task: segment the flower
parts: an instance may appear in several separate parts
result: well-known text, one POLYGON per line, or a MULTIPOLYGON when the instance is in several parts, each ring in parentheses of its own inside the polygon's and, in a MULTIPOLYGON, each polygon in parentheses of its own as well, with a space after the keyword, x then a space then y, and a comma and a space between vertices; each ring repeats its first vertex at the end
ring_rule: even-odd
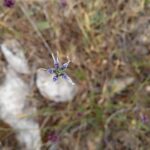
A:
POLYGON ((15 1, 15 0, 4 0, 4 6, 11 8, 13 5, 14 7, 15 1))
POLYGON ((140 117, 142 122, 144 123, 148 123, 149 121, 149 119, 147 115, 143 114, 141 114, 140 117))
POLYGON ((70 60, 67 56, 68 60, 68 61, 62 65, 61 64, 58 58, 58 54, 57 52, 57 56, 56 58, 52 52, 52 56, 54 64, 54 68, 51 68, 47 69, 47 72, 51 74, 55 74, 54 78, 53 76, 53 81, 57 81, 59 77, 61 77, 65 80, 69 82, 73 85, 75 85, 75 84, 72 80, 66 73, 67 72, 65 72, 68 67, 68 66, 70 62, 70 60))
POLYGON ((67 5, 67 1, 65 0, 60 0, 60 3, 61 7, 66 7, 67 5))
POLYGON ((82 117, 83 116, 83 112, 77 112, 77 117, 82 117))
POLYGON ((60 138, 58 134, 54 133, 50 133, 48 136, 48 140, 52 142, 52 143, 56 143, 59 142, 60 138))

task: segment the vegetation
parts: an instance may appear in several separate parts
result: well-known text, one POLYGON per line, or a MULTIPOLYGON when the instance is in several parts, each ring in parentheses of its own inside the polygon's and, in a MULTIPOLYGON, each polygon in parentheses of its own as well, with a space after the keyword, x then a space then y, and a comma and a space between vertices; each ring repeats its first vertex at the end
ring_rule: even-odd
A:
MULTIPOLYGON (((25 0, 23 1, 16 1, 15 5, 10 8, 5 7, 1 3, 0 10, 0 40, 1 44, 7 38, 17 39, 21 44, 24 49, 26 55, 31 66, 46 68, 53 66, 53 60, 48 56, 49 51, 59 51, 61 59, 65 62, 67 54, 72 62, 67 71, 70 76, 78 87, 78 92, 74 100, 70 102, 55 104, 43 98, 35 87, 30 96, 37 103, 38 111, 37 117, 41 128, 41 134, 43 141, 43 150, 54 144, 58 143, 58 149, 67 150, 148 150, 150 146, 150 53, 150 0, 75 0, 77 1, 69 0, 40 0, 25 0)), ((5 124, 0 122, 0 140, 2 144, 16 150, 16 142, 12 141, 14 138, 14 132, 5 124)), ((4 65, 3 57, 1 53, 0 65, 4 65)), ((2 75, 2 68, 0 70, 2 75)))

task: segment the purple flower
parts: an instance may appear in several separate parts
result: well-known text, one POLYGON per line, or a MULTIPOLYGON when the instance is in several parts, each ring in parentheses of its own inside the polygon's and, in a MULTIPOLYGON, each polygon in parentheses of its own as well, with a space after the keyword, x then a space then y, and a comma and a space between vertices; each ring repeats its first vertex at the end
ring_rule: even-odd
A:
POLYGON ((59 134, 54 133, 50 133, 48 136, 48 140, 54 143, 59 142, 60 138, 58 135, 59 134))
POLYGON ((142 122, 144 123, 148 123, 149 121, 149 119, 147 115, 143 114, 141 114, 140 117, 142 122))
POLYGON ((60 3, 61 7, 66 7, 67 5, 67 0, 60 0, 60 3))
POLYGON ((55 81, 59 78, 56 76, 55 76, 53 77, 53 81, 55 81))
POLYGON ((51 74, 54 73, 54 70, 50 68, 46 71, 49 71, 47 72, 51 74))
POLYGON ((54 78, 53 76, 53 81, 57 81, 59 76, 60 77, 61 77, 72 84, 73 86, 75 84, 71 79, 65 72, 68 67, 68 66, 70 62, 69 58, 67 56, 68 60, 68 61, 62 65, 61 64, 58 58, 58 54, 57 52, 57 56, 56 58, 52 52, 52 56, 54 64, 54 68, 50 68, 46 71, 49 71, 47 72, 51 74, 55 74, 54 78))
POLYGON ((68 66, 70 62, 70 61, 68 57, 68 62, 64 63, 61 68, 63 69, 67 69, 68 66))
POLYGON ((9 7, 10 8, 14 6, 15 2, 15 0, 4 0, 4 5, 5 7, 9 7))
POLYGON ((84 116, 83 115, 83 112, 77 112, 77 116, 80 117, 84 116))
MULTIPOLYGON (((52 53, 52 58, 53 58, 54 66, 56 70, 57 68, 59 68, 60 65, 60 62, 59 62, 58 56, 55 58, 54 54, 52 53)), ((57 54, 58 55, 58 54, 57 54)))
POLYGON ((65 74, 63 74, 62 77, 63 79, 67 80, 68 76, 65 74))

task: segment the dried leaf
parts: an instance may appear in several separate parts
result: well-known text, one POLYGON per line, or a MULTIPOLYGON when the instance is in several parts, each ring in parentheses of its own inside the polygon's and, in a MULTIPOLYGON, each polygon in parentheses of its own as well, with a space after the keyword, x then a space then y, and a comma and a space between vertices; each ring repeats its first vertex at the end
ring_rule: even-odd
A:
POLYGON ((103 90, 103 96, 106 97, 112 97, 116 94, 117 94, 126 89, 126 87, 134 82, 134 78, 132 77, 125 77, 127 78, 119 79, 115 79, 111 80, 107 83, 104 85, 103 90))

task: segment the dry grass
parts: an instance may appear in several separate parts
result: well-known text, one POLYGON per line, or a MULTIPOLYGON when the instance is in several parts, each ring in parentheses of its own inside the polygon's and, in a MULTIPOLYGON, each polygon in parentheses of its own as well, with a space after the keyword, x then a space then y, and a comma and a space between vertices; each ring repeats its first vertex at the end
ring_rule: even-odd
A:
MULTIPOLYGON (((73 62, 70 67, 69 73, 76 82, 79 87, 78 93, 76 97, 72 102, 60 104, 56 104, 50 103, 41 96, 35 88, 32 94, 39 108, 39 112, 37 117, 41 126, 41 135, 43 139, 43 149, 46 149, 47 135, 54 132, 60 136, 59 149, 68 150, 148 150, 150 146, 150 119, 146 124, 141 118, 142 115, 150 118, 150 91, 147 90, 150 85, 150 2, 150 0, 144 0, 81 0, 75 1, 70 0, 65 7, 61 6, 59 0, 53 0, 41 3, 34 1, 28 3, 26 0, 24 3, 20 1, 16 3, 15 7, 10 9, 0 6, 0 40, 2 43, 4 39, 14 38, 20 41, 24 49, 31 66, 42 67, 48 68, 52 63, 48 55, 48 51, 60 51, 61 59, 65 61, 66 55, 69 55, 73 62), (113 92, 114 86, 118 88, 122 82, 122 80, 127 77, 135 78, 133 83, 118 91, 113 92), (121 78, 113 85, 109 82, 121 78)), ((3 145, 10 146, 15 149, 16 143, 7 144, 11 141, 12 131, 0 130, 1 140, 3 145)), ((4 64, 3 56, 1 56, 0 66, 4 64)), ((5 127, 1 124, 1 128, 5 127)))

